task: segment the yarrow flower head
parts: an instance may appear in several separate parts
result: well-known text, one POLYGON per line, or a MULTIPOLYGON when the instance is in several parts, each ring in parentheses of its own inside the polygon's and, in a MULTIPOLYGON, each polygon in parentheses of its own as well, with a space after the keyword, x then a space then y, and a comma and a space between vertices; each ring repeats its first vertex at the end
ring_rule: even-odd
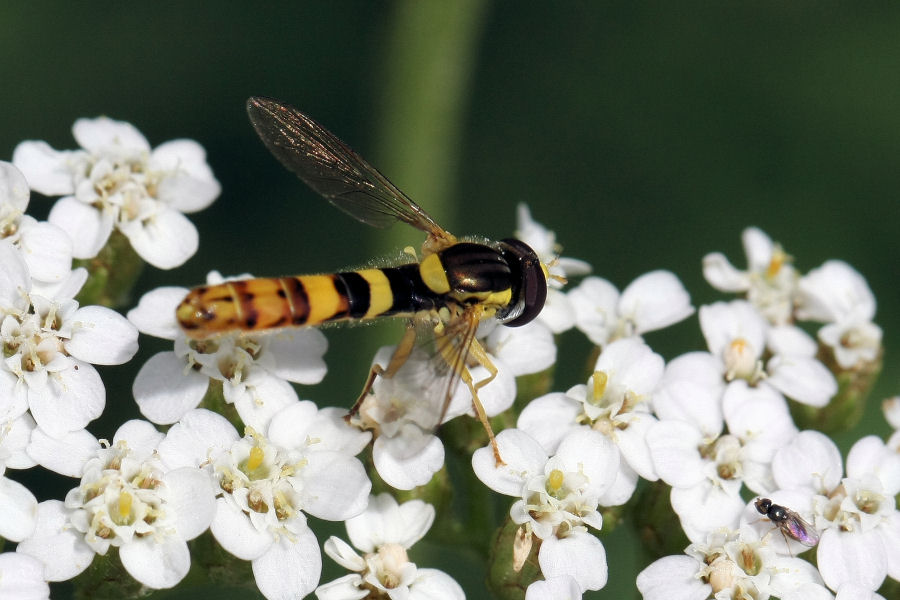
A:
POLYGON ((207 164, 204 149, 192 140, 173 140, 152 149, 144 136, 129 123, 101 117, 94 119, 78 119, 73 126, 73 134, 81 150, 57 151, 41 140, 21 142, 14 151, 13 162, 24 174, 32 189, 46 195, 63 195, 50 211, 49 222, 68 232, 74 244, 74 257, 86 259, 94 257, 105 244, 114 228, 125 235, 137 253, 150 264, 163 269, 170 269, 181 265, 197 251, 198 239, 197 228, 183 215, 204 209, 220 194, 220 186, 207 164))
MULTIPOLYGON (((137 307, 128 312, 128 318, 141 332, 175 342, 173 351, 163 351, 150 358, 140 369, 133 386, 134 396, 143 415, 153 422, 160 424, 176 423, 185 414, 199 405, 212 382, 221 382, 225 402, 233 404, 244 424, 263 431, 275 413, 298 400, 296 393, 289 383, 316 384, 325 376, 326 367, 322 357, 327 347, 327 340, 318 329, 290 329, 267 335, 249 335, 237 332, 207 340, 189 340, 178 326, 175 317, 175 308, 189 290, 178 287, 165 287, 150 291, 142 297, 137 307)), ((210 273, 209 283, 217 283, 223 280, 217 273, 210 273)))
POLYGON ((165 436, 146 421, 128 421, 120 427, 111 444, 97 440, 85 432, 68 436, 66 440, 45 439, 34 442, 36 455, 48 454, 50 449, 84 459, 80 484, 68 493, 64 502, 49 500, 39 504, 37 528, 34 534, 19 544, 17 551, 36 558, 44 564, 44 576, 50 581, 61 581, 72 578, 88 567, 96 554, 105 555, 111 547, 117 547, 122 564, 131 576, 144 585, 156 589, 174 587, 187 573, 190 566, 190 554, 186 543, 207 529, 215 513, 214 491, 208 475, 195 467, 171 469, 161 462, 156 451, 165 436))
POLYGON ((99 375, 91 364, 120 364, 130 359, 137 351, 137 331, 124 317, 107 308, 96 306, 80 307, 74 296, 84 282, 86 274, 82 268, 74 271, 69 279, 55 286, 42 285, 32 279, 19 249, 7 243, 0 243, 0 342, 3 348, 3 361, 0 365, 0 416, 9 419, 16 418, 29 410, 40 428, 55 438, 82 428, 102 413, 105 403, 105 390, 99 375))
POLYGON ((205 466, 217 487, 217 509, 210 528, 218 543, 234 556, 251 562, 257 585, 266 598, 301 597, 314 589, 320 580, 321 558, 315 534, 308 526, 305 513, 327 520, 345 520, 364 511, 371 485, 361 462, 353 456, 367 444, 370 436, 347 426, 336 409, 317 409, 312 402, 296 402, 280 412, 271 422, 265 435, 249 428, 242 438, 221 415, 201 409, 190 411, 170 430, 166 442, 160 446, 160 455, 167 464, 205 466))
POLYGON ((458 583, 440 570, 419 567, 409 560, 407 551, 427 533, 435 517, 434 507, 419 500, 412 500, 399 505, 393 497, 385 493, 371 497, 365 512, 346 521, 347 533, 353 545, 365 554, 361 557, 351 546, 339 538, 332 536, 324 544, 325 553, 339 564, 354 572, 334 581, 319 586, 315 592, 319 600, 339 600, 349 598, 389 598, 393 600, 461 600, 466 597, 458 583))

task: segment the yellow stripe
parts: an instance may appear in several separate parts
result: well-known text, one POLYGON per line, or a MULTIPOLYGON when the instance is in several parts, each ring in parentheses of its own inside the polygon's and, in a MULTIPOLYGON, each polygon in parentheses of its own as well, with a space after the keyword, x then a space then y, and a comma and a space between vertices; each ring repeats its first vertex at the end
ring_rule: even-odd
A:
POLYGON ((446 272, 438 254, 430 254, 423 259, 419 266, 420 275, 423 281, 430 290, 438 294, 445 294, 450 292, 450 285, 446 275, 446 272))
POLYGON ((393 305, 394 299, 389 280, 382 270, 378 269, 364 269, 356 272, 368 283, 370 291, 370 305, 366 313, 362 318, 374 318, 390 309, 393 305))
POLYGON ((310 313, 307 320, 307 324, 313 325, 321 323, 333 317, 338 311, 341 304, 341 297, 335 288, 333 276, 329 275, 298 276, 303 286, 309 301, 310 313))

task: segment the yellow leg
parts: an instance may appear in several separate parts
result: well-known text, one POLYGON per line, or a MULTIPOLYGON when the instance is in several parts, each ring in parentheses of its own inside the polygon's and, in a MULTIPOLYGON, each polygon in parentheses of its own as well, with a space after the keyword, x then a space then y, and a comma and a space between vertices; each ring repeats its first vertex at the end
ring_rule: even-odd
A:
POLYGON ((386 370, 376 363, 372 366, 359 396, 346 417, 351 417, 357 414, 360 408, 362 403, 370 392, 375 380, 379 376, 389 378, 396 374, 396 373, 408 359, 414 348, 416 336, 414 327, 408 327, 403 337, 394 352, 386 370))

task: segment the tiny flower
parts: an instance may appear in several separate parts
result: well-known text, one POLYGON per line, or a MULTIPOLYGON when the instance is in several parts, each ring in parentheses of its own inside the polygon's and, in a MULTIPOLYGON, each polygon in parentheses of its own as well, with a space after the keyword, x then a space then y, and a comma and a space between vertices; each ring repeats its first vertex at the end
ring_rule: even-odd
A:
MULTIPOLYGON (((143 415, 157 424, 172 424, 200 404, 212 380, 222 382, 225 400, 234 405, 243 422, 257 430, 264 430, 274 414, 286 406, 297 401, 296 393, 288 382, 316 384, 325 376, 326 368, 322 357, 327 347, 327 341, 321 332, 313 328, 283 330, 265 335, 249 335, 238 331, 233 335, 222 335, 210 340, 189 340, 178 326, 175 317, 175 308, 189 290, 178 287, 163 287, 146 293, 135 308, 128 312, 128 318, 143 333, 174 341, 174 351, 164 351, 153 356, 140 368, 133 387, 134 396, 143 415)), ((209 275, 210 284, 223 280, 216 272, 209 275)))
POLYGON ((109 309, 97 306, 80 307, 73 297, 83 283, 85 272, 81 268, 49 294, 32 280, 19 250, 8 244, 0 243, 0 340, 4 350, 3 361, 0 365, 0 415, 15 419, 28 409, 40 428, 55 438, 83 428, 101 414, 105 404, 105 388, 93 364, 120 364, 130 359, 137 350, 137 331, 124 317, 109 309))
POLYGON ((221 415, 200 409, 190 411, 169 432, 159 452, 164 463, 170 465, 204 465, 217 485, 216 513, 210 529, 221 546, 236 557, 250 561, 258 588, 268 598, 301 597, 313 590, 318 583, 321 569, 321 556, 315 535, 307 524, 306 513, 325 520, 343 520, 359 514, 365 507, 371 486, 361 462, 351 455, 360 451, 370 437, 345 425, 336 410, 318 410, 313 403, 306 401, 291 404, 272 419, 266 436, 249 428, 242 438, 221 415))
POLYGON ((13 162, 25 175, 34 190, 47 195, 64 195, 53 207, 48 221, 68 232, 74 243, 74 255, 78 258, 93 258, 106 243, 113 229, 123 232, 142 259, 159 268, 167 269, 179 266, 195 253, 198 245, 198 235, 194 226, 184 215, 207 207, 220 194, 220 186, 206 162, 205 152, 199 144, 190 140, 173 140, 152 149, 144 136, 128 123, 102 117, 95 119, 78 119, 73 126, 73 134, 82 149, 74 151, 55 151, 43 141, 21 142, 14 151, 13 162))
POLYGON ((881 352, 882 329, 872 322, 876 308, 875 298, 862 275, 844 262, 832 260, 806 274, 799 282, 800 293, 797 314, 799 318, 809 319, 827 323, 818 332, 819 340, 833 351, 837 362, 842 368, 847 369, 874 362, 881 352))
POLYGON ((589 274, 591 269, 589 264, 581 260, 559 256, 560 247, 556 241, 555 233, 532 219, 530 212, 526 204, 520 203, 517 208, 517 220, 516 237, 532 248, 541 260, 547 266, 551 277, 548 281, 548 292, 545 306, 537 320, 546 324, 555 335, 571 328, 575 322, 574 309, 566 294, 559 288, 563 285, 558 279, 589 274))
POLYGON ((371 497, 364 512, 346 521, 347 533, 353 545, 365 554, 361 557, 353 548, 334 535, 324 543, 325 554, 354 573, 317 587, 316 595, 320 600, 336 600, 348 598, 380 598, 420 600, 463 600, 465 596, 459 585, 449 576, 439 570, 422 568, 409 561, 407 551, 426 534, 434 519, 434 507, 419 500, 412 500, 399 505, 390 494, 382 494, 371 497))
POLYGON ((568 296, 575 309, 576 327, 587 335, 592 342, 601 347, 616 339, 641 335, 650 331, 658 330, 681 321, 694 313, 688 293, 675 275, 667 271, 653 271, 637 278, 621 293, 608 281, 595 277, 588 277, 578 286, 569 292, 568 296))
POLYGON ((186 543, 208 528, 215 511, 213 489, 207 474, 194 467, 168 469, 159 459, 156 449, 164 437, 145 421, 129 421, 120 427, 111 444, 93 440, 93 452, 85 452, 85 448, 72 448, 73 453, 91 456, 82 466, 81 483, 67 494, 65 502, 50 500, 39 504, 37 526, 34 535, 20 543, 17 551, 36 558, 44 564, 44 574, 48 581, 61 581, 72 578, 88 567, 96 554, 105 555, 111 547, 117 548, 123 565, 132 577, 149 588, 171 588, 184 578, 190 568, 190 554, 186 543))
POLYGON ((749 227, 741 234, 748 265, 747 271, 741 271, 733 266, 722 253, 713 253, 706 255, 703 260, 703 273, 709 283, 720 291, 734 293, 744 293, 748 301, 756 307, 769 323, 776 325, 784 325, 790 323, 792 319, 798 276, 791 263, 791 258, 779 245, 772 242, 771 238, 758 228, 749 227))
POLYGON ((29 200, 29 190, 27 182, 21 172, 11 163, 0 161, 0 239, 11 243, 19 248, 32 277, 37 280, 47 282, 58 282, 68 276, 71 270, 72 252, 72 242, 67 233, 58 227, 46 222, 39 222, 25 213, 29 200))
POLYGON ((583 590, 598 590, 606 585, 608 573, 605 550, 601 542, 587 531, 587 527, 602 528, 602 518, 597 509, 604 496, 614 483, 618 471, 619 453, 615 446, 599 432, 584 428, 572 432, 561 442, 555 454, 549 457, 537 441, 521 430, 507 429, 497 434, 497 442, 506 464, 497 467, 490 445, 474 452, 472 463, 476 476, 494 491, 519 498, 510 509, 511 520, 523 527, 526 536, 533 535, 541 540, 538 558, 544 578, 571 575, 583 590))
POLYGON ((623 504, 633 494, 638 475, 649 480, 657 479, 644 437, 648 428, 657 422, 651 411, 651 395, 663 374, 664 360, 639 339, 627 338, 614 341, 606 346, 597 361, 594 372, 586 385, 576 385, 564 394, 548 394, 530 402, 520 414, 518 427, 539 441, 547 452, 553 453, 568 433, 578 428, 587 427, 600 432, 616 444, 622 454, 621 471, 617 480, 620 495, 617 499, 607 498, 607 505, 623 504))

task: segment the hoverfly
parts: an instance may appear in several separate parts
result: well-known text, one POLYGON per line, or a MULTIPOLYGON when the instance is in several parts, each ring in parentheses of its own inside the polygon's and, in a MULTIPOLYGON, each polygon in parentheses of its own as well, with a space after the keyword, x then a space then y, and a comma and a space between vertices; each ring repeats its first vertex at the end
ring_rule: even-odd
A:
POLYGON ((411 323, 387 367, 373 366, 353 413, 370 390, 376 376, 393 377, 411 353, 416 341, 416 326, 429 329, 435 341, 435 354, 448 371, 443 412, 460 379, 470 390, 474 410, 489 436, 498 466, 503 462, 477 391, 496 377, 497 370, 474 335, 482 319, 495 318, 508 327, 518 327, 531 321, 542 311, 547 295, 548 270, 528 244, 513 238, 496 242, 459 240, 333 134, 301 112, 272 98, 252 97, 246 103, 250 121, 267 148, 287 168, 328 201, 357 220, 376 227, 386 227, 400 220, 428 234, 418 259, 392 267, 364 269, 330 274, 250 279, 194 288, 181 302, 175 314, 188 338, 203 339, 227 332, 262 332, 289 327, 315 326, 327 323, 390 317, 405 317, 411 323), (468 368, 476 363, 485 367, 490 375, 475 382, 468 368))
POLYGON ((757 498, 754 504, 757 511, 768 519, 779 528, 783 535, 795 540, 808 547, 813 547, 819 542, 819 536, 814 527, 795 512, 780 505, 774 504, 769 498, 757 498))

